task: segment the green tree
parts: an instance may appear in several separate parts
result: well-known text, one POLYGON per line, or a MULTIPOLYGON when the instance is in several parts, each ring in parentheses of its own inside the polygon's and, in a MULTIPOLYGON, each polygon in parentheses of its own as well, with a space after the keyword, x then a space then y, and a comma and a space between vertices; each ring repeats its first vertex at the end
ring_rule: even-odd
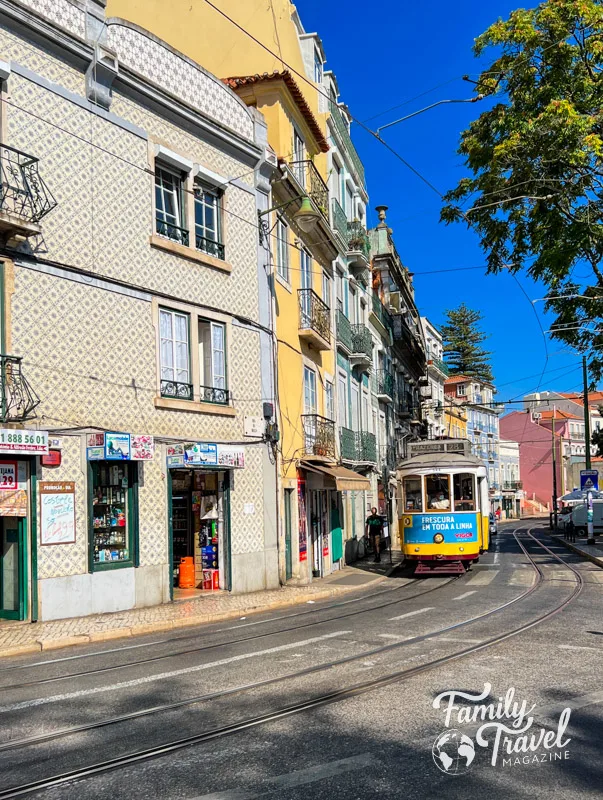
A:
POLYGON ((483 349, 481 345, 487 337, 479 328, 479 324, 483 318, 480 312, 470 309, 463 302, 458 308, 446 311, 447 321, 441 328, 444 346, 444 357, 452 375, 467 375, 491 382, 493 378, 490 362, 491 353, 483 349))
POLYGON ((599 379, 603 372, 603 328, 597 324, 603 310, 603 23, 602 0, 548 0, 531 9, 514 11, 506 21, 499 20, 475 41, 475 55, 481 57, 493 47, 495 56, 478 80, 475 91, 491 98, 484 100, 490 107, 461 134, 460 151, 471 174, 447 195, 441 218, 446 222, 461 221, 477 232, 487 257, 489 273, 524 270, 543 285, 549 299, 544 308, 555 313, 554 337, 588 354, 592 379, 599 379))

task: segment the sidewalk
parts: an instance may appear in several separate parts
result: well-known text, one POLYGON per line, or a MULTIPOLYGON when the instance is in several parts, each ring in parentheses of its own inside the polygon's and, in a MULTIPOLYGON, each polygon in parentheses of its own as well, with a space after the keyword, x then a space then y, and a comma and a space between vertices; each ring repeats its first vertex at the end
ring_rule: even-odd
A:
POLYGON ((586 537, 576 537, 576 542, 570 542, 565 539, 563 535, 554 535, 553 533, 552 538, 562 544, 567 548, 578 554, 602 568, 603 568, 603 541, 597 536, 597 544, 588 546, 586 537))
POLYGON ((321 600, 370 587, 385 580, 402 562, 402 553, 394 550, 392 566, 386 553, 381 563, 376 564, 366 559, 306 586, 285 586, 278 589, 249 594, 234 595, 226 593, 204 594, 198 598, 108 614, 103 614, 38 623, 0 621, 0 658, 83 644, 171 630, 183 627, 206 624, 227 619, 244 617, 250 614, 321 600))

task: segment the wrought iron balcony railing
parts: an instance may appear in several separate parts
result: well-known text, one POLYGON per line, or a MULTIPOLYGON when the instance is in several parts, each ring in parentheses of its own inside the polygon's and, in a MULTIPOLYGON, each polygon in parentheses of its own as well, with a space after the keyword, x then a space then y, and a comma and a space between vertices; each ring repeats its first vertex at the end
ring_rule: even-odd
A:
POLYGON ((162 397, 169 398, 189 400, 193 400, 193 385, 188 383, 184 383, 171 380, 161 380, 160 391, 162 397))
POLYGON ((220 388, 212 386, 207 386, 201 385, 199 398, 201 402, 213 403, 223 405, 228 405, 231 400, 231 392, 224 388, 220 388))
POLYGON ((352 353, 366 356, 367 359, 372 360, 373 341, 372 336, 368 327, 361 323, 350 326, 352 329, 352 353))
POLYGON ((356 434, 354 431, 344 427, 340 427, 340 441, 341 459, 345 461, 352 462, 357 461, 356 434))
POLYGON ((304 438, 304 450, 306 455, 336 459, 335 434, 335 422, 317 414, 305 414, 301 416, 304 438))
POLYGON ((369 432, 363 431, 356 432, 347 428, 342 427, 340 430, 340 437, 341 457, 343 461, 355 463, 370 463, 375 464, 377 461, 377 448, 375 435, 369 432))
POLYGON ((394 395, 394 379, 392 374, 387 370, 381 369, 376 371, 375 376, 375 389, 377 394, 381 396, 386 396, 393 399, 394 395))
POLYGON ((385 329, 391 332, 393 331, 393 322, 392 317, 383 304, 377 294, 373 293, 372 298, 372 311, 385 329))
POLYGON ((57 202, 39 172, 39 159, 24 153, 6 145, 0 145, 0 171, 1 175, 0 198, 0 211, 4 211, 14 215, 27 222, 36 223, 57 206, 57 202))
POLYGON ((332 198, 331 206, 332 212, 332 226, 339 235, 347 249, 348 237, 348 223, 346 215, 338 200, 336 198, 332 198))
POLYGON ((509 491, 515 491, 523 489, 523 481, 505 481, 503 484, 503 489, 509 491))
POLYGON ((368 260, 370 256, 370 244, 368 236, 363 224, 356 220, 347 223, 348 245, 348 251, 359 252, 363 253, 368 260))
POLYGON ((0 389, 1 415, 1 423, 23 421, 34 418, 34 410, 39 405, 40 400, 22 373, 22 358, 8 355, 0 355, 0 369, 1 385, 0 389))
POLYGON ((375 435, 369 432, 362 431, 357 434, 358 461, 362 462, 375 463, 377 462, 377 448, 375 435))
POLYGON ((450 371, 448 367, 444 361, 428 353, 428 364, 434 367, 446 376, 450 376, 450 371))
POLYGON ((348 319, 342 311, 338 309, 336 315, 336 320, 337 342, 347 349, 349 353, 352 351, 353 345, 352 325, 348 319))
POLYGON ((298 161, 294 161, 289 164, 298 182, 307 193, 318 209, 323 215, 327 221, 329 217, 328 204, 328 187, 311 160, 302 160, 298 161))
POLYGON ((195 238, 196 242, 196 249, 209 255, 221 260, 225 260, 225 245, 219 242, 197 234, 195 238))
POLYGON ((352 142, 347 125, 336 102, 330 100, 330 111, 337 131, 341 140, 343 147, 349 158, 359 184, 365 188, 365 178, 364 167, 352 142))
POLYGON ((309 330, 314 332, 324 339, 329 344, 331 337, 331 318, 330 309, 318 295, 312 289, 300 289, 298 292, 300 317, 299 322, 300 330, 309 330))
POLYGON ((189 246, 189 231, 159 218, 156 218, 156 230, 157 234, 177 243, 181 244, 185 246, 189 246))

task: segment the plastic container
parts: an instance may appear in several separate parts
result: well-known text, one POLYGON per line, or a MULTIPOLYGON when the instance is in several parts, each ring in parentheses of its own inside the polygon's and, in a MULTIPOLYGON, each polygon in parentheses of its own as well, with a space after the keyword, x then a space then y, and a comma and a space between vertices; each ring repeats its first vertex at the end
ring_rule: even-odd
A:
POLYGON ((178 577, 179 578, 178 583, 179 588, 183 589, 195 587, 195 574, 194 557, 182 557, 180 563, 178 577))

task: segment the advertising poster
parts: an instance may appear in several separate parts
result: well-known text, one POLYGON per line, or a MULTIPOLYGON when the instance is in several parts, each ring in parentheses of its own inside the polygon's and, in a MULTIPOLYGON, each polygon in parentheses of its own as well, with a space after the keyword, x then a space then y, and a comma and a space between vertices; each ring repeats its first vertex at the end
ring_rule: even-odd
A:
POLYGON ((88 434, 87 439, 87 445, 89 448, 102 447, 104 448, 105 442, 105 433, 94 433, 92 434, 88 434))
POLYGON ((228 445, 218 445, 218 465, 230 468, 245 468, 245 452, 243 447, 228 445))
POLYGON ((0 491, 14 491, 17 487, 17 462, 9 461, 0 462, 0 491))
POLYGON ((306 502, 306 486, 305 481, 298 480, 298 493, 299 515, 299 561, 307 561, 307 525, 306 502))
POLYGON ((47 432, 35 430, 0 429, 0 455, 5 454, 32 454, 47 455, 49 449, 47 432))
POLYGON ((105 436, 105 460, 129 460, 131 444, 129 434, 115 433, 107 433, 105 436))
POLYGON ((131 460, 152 460, 154 457, 154 440, 153 436, 147 435, 131 435, 131 460))
POLYGON ((42 546, 75 543, 75 482, 39 482, 41 519, 40 530, 40 541, 42 546))
POLYGON ((216 444, 202 443, 196 443, 185 446, 185 464, 205 466, 218 466, 218 447, 216 444))

